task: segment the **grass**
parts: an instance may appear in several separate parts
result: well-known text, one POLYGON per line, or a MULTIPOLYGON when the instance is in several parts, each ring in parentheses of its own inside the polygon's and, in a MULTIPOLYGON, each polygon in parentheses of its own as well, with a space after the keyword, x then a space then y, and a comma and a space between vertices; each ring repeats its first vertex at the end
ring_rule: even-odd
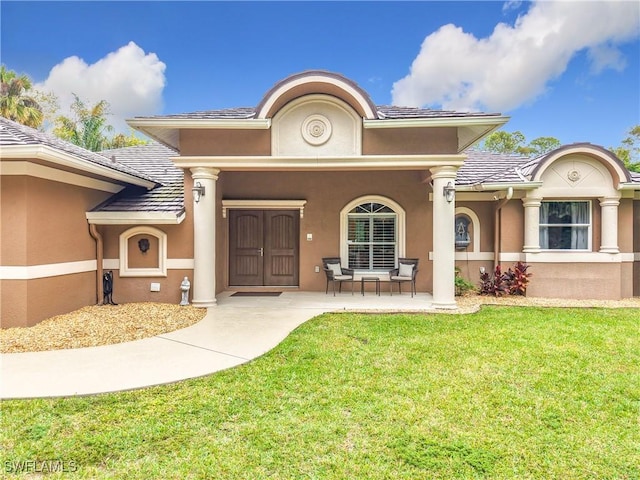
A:
POLYGON ((214 375, 160 387, 90 397, 2 402, 1 439, 3 472, 14 478, 15 463, 32 461, 38 469, 44 461, 73 462, 75 473, 52 474, 46 478, 96 478, 337 479, 354 478, 377 479, 527 478, 536 479, 640 479, 640 312, 635 309, 555 309, 487 306, 475 315, 383 315, 327 314, 306 323, 269 354, 246 365, 214 375))

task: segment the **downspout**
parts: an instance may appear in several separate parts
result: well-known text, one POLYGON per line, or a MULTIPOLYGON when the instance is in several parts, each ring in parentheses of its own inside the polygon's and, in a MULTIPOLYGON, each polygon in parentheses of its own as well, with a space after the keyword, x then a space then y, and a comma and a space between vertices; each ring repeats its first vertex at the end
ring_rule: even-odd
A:
POLYGON ((499 262, 499 255, 501 247, 501 210, 508 201, 512 198, 513 194, 513 187, 508 187, 506 195, 496 206, 495 210, 494 223, 494 272, 499 262))
POLYGON ((92 237, 96 242, 96 259, 97 263, 96 276, 96 292, 97 298, 96 305, 102 305, 102 300, 104 295, 102 279, 103 275, 103 240, 102 236, 99 232, 95 224, 89 224, 89 231, 92 237))

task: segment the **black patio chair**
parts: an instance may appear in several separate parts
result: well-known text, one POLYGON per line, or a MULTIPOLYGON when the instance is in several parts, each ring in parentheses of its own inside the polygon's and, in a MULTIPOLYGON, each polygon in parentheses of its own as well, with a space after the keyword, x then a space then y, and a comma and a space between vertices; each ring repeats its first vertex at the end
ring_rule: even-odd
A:
POLYGON ((415 258, 398 258, 398 268, 391 270, 389 274, 390 280, 390 293, 393 294, 393 284, 397 282, 400 295, 402 292, 401 287, 402 283, 410 283, 411 289, 411 296, 413 297, 416 293, 416 279, 418 271, 418 267, 419 259, 415 258))
POLYGON ((328 287, 331 282, 333 289, 333 294, 335 297, 335 284, 338 283, 339 287, 339 293, 341 293, 342 282, 349 281, 351 282, 352 292, 352 296, 354 289, 354 270, 347 268, 341 266, 341 261, 340 257, 327 257, 323 258, 322 257, 323 267, 327 280, 325 293, 328 294, 328 287))

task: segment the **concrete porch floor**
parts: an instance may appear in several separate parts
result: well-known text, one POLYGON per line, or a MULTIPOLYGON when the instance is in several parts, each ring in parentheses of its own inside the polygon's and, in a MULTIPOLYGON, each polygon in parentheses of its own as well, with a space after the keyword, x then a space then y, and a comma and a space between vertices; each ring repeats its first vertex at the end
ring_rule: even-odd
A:
POLYGON ((332 293, 300 291, 283 289, 280 296, 232 296, 236 291, 226 291, 217 296, 218 306, 227 306, 253 308, 312 309, 319 309, 324 312, 357 311, 363 312, 372 311, 390 311, 394 312, 409 311, 426 311, 433 310, 431 294, 420 292, 412 297, 410 293, 405 291, 399 295, 396 290, 392 296, 388 290, 382 290, 386 284, 382 284, 380 296, 373 291, 365 291, 364 296, 360 292, 360 285, 357 284, 352 295, 350 290, 345 286, 342 293, 332 293))

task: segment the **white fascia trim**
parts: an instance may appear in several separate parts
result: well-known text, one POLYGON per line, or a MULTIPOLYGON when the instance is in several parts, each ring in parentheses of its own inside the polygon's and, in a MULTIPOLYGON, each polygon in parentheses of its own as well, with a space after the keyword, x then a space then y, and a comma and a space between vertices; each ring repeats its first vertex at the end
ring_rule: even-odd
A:
POLYGON ((16 161, 6 162, 0 162, 0 175, 29 176, 72 185, 112 193, 117 193, 124 188, 121 184, 112 183, 45 166, 26 161, 16 161))
POLYGON ((533 190, 543 186, 543 182, 537 182, 509 183, 483 183, 470 185, 456 186, 456 192, 475 192, 498 191, 507 190, 512 187, 515 190, 533 190))
POLYGON ((150 189, 156 186, 155 182, 147 180, 97 164, 79 158, 66 152, 61 151, 45 145, 11 145, 7 146, 3 146, 1 152, 3 157, 8 158, 18 158, 31 159, 35 158, 51 162, 61 166, 77 169, 89 173, 99 175, 129 184, 141 186, 150 189))
POLYGON ((510 117, 506 116, 496 116, 494 117, 462 117, 440 118, 395 119, 373 120, 363 119, 363 128, 368 129, 393 128, 413 128, 436 127, 452 127, 475 126, 481 126, 494 127, 502 125, 509 121, 510 117))
POLYGON ((256 130, 265 130, 271 128, 271 119, 193 119, 159 118, 157 119, 130 119, 126 121, 130 126, 137 129, 152 128, 175 129, 233 129, 256 130))
MULTIPOLYGON (((190 270, 194 269, 195 262, 193 258, 186 258, 182 259, 178 258, 170 258, 166 260, 166 266, 167 270, 190 270)), ((120 261, 117 257, 113 259, 103 259, 103 270, 120 270, 120 261)))
POLYGON ((168 225, 175 224, 180 224, 186 218, 186 214, 183 210, 179 215, 169 212, 87 212, 85 214, 89 224, 104 225, 128 225, 151 224, 164 224, 168 225))
POLYGON ((636 262, 640 262, 640 252, 636 252, 635 254, 634 252, 634 261, 636 262))
POLYGON ((395 170, 424 169, 436 166, 462 166, 467 156, 463 154, 451 154, 447 155, 386 155, 338 156, 314 157, 308 156, 193 156, 172 157, 171 160, 178 166, 183 168, 206 167, 212 167, 227 171, 238 170, 363 170, 372 169, 395 170))
POLYGON ((97 260, 85 260, 83 261, 68 262, 49 264, 22 266, 0 266, 0 280, 29 280, 43 278, 55 277, 65 275, 96 271, 97 267, 97 260))

